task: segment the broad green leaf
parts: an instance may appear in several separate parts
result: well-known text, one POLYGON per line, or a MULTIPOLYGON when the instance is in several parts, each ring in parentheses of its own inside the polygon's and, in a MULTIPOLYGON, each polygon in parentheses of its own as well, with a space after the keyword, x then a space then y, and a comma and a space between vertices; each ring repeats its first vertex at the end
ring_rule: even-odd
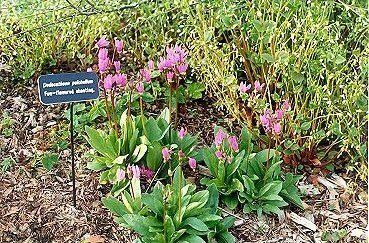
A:
POLYGON ((271 165, 267 170, 264 177, 264 181, 266 181, 273 178, 277 176, 276 173, 275 173, 280 166, 280 164, 284 161, 281 161, 277 162, 271 165))
POLYGON ((202 238, 196 235, 189 235, 185 237, 182 237, 179 241, 179 243, 206 243, 202 238))
POLYGON ((220 233, 218 237, 219 239, 219 243, 235 243, 236 241, 234 236, 229 232, 223 232, 221 233, 220 233))
POLYGON ((229 195, 226 195, 222 196, 223 200, 223 201, 230 210, 234 210, 237 207, 238 203, 238 198, 233 194, 229 195))
POLYGON ((166 214, 164 221, 164 226, 166 230, 165 232, 166 234, 165 236, 167 240, 166 241, 166 242, 170 242, 170 239, 171 241, 173 235, 175 232, 175 228, 172 218, 167 215, 166 214))
POLYGON ((113 148, 111 146, 107 146, 107 145, 104 139, 98 131, 87 126, 86 125, 85 129, 88 137, 87 138, 88 143, 101 154, 112 159, 115 159, 117 155, 113 148))
POLYGON ((207 231, 209 230, 206 224, 197 218, 193 217, 188 217, 190 218, 185 219, 182 224, 184 226, 188 225, 192 227, 194 229, 198 231, 207 231))
POLYGON ((87 164, 87 168, 94 171, 99 171, 106 168, 107 167, 105 161, 106 158, 104 157, 99 157, 95 158, 92 162, 88 162, 87 164))
POLYGON ((212 213, 216 213, 219 202, 219 193, 216 186, 213 184, 211 184, 207 189, 209 192, 209 198, 205 206, 205 207, 210 208, 212 213))
POLYGON ((204 205, 205 205, 208 200, 209 196, 209 192, 207 190, 203 190, 203 191, 196 192, 191 198, 190 202, 199 202, 204 205))
POLYGON ((267 184, 263 187, 260 190, 258 196, 261 197, 271 195, 273 194, 278 195, 282 188, 282 182, 280 181, 274 181, 267 184))
POLYGON ((160 216, 162 216, 163 212, 163 202, 161 201, 157 198, 151 194, 143 194, 142 196, 142 200, 143 204, 147 206, 155 213, 160 216))
POLYGON ((232 163, 227 165, 226 170, 226 178, 228 181, 233 177, 231 177, 237 170, 241 162, 242 161, 245 154, 245 152, 243 149, 241 152, 237 154, 237 156, 233 159, 232 163))
POLYGON ((147 133, 146 135, 150 142, 151 141, 156 141, 160 140, 161 136, 162 136, 162 132, 158 125, 156 120, 152 117, 148 119, 145 125, 147 133))
POLYGON ((149 226, 145 224, 146 220, 146 217, 134 214, 126 214, 122 216, 122 217, 127 224, 136 232, 141 235, 145 235, 147 234, 149 230, 149 226))
POLYGON ((102 198, 102 202, 105 207, 110 210, 110 211, 118 216, 122 216, 128 213, 128 211, 125 205, 121 202, 115 198, 111 197, 104 197, 106 198, 102 198))
POLYGON ((215 155, 213 151, 209 148, 205 148, 203 151, 204 157, 204 161, 209 169, 213 177, 217 177, 218 171, 218 159, 215 155))
POLYGON ((147 165, 151 170, 156 171, 157 171, 161 164, 163 159, 161 149, 162 151, 162 146, 159 142, 155 141, 150 144, 152 145, 148 147, 148 150, 146 158, 147 165))

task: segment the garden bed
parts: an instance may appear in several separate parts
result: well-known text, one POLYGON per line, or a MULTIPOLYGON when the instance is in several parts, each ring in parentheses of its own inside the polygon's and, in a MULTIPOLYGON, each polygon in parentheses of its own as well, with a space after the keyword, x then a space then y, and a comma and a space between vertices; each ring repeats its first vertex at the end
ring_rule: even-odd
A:
MULTIPOLYGON (((0 175, 0 242, 131 242, 135 235, 114 223, 110 214, 100 203, 106 189, 99 184, 97 174, 86 169, 86 159, 83 155, 89 149, 85 142, 78 140, 77 151, 77 208, 72 208, 72 186, 70 176, 71 167, 69 149, 64 149, 55 168, 50 173, 38 166, 37 156, 43 153, 50 147, 55 131, 66 128, 67 122, 62 115, 67 107, 57 106, 46 107, 39 104, 36 86, 26 87, 18 86, 1 91, 0 110, 9 114, 15 121, 12 135, 8 137, 0 136, 1 158, 10 156, 16 161, 9 171, 0 175)), ((335 178, 328 174, 327 179, 319 174, 313 175, 305 174, 298 187, 305 189, 307 195, 303 197, 305 212, 291 206, 285 212, 285 218, 281 219, 272 216, 264 217, 260 220, 253 214, 244 215, 240 212, 233 212, 237 219, 236 224, 231 230, 239 242, 320 242, 324 239, 339 240, 347 242, 365 242, 364 237, 367 233, 367 190, 356 186, 351 176, 343 173, 334 180, 326 180, 335 178), (313 222, 311 226, 296 218, 294 213, 313 222)), ((210 99, 206 98, 201 101, 193 102, 180 111, 180 124, 186 126, 192 134, 200 133, 201 144, 209 144, 213 140, 212 131, 203 128, 212 128, 215 124, 235 124, 233 120, 211 105, 210 99)), ((197 171, 194 177, 203 177, 197 171)), ((240 129, 235 125, 234 130, 240 129)))

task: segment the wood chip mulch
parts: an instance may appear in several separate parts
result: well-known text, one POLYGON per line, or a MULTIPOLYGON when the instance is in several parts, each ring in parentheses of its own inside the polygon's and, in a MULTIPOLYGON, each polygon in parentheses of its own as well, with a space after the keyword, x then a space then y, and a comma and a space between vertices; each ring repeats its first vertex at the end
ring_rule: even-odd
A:
MULTIPOLYGON (((16 87, 0 91, 0 118, 5 111, 15 120, 14 133, 11 137, 5 137, 0 132, 0 162, 8 156, 16 161, 9 171, 0 173, 0 242, 132 242, 135 237, 130 231, 122 228, 115 224, 111 215, 100 203, 107 190, 98 183, 98 175, 86 169, 86 158, 82 155, 90 148, 82 141, 78 141, 76 150, 77 170, 77 208, 72 207, 72 194, 70 156, 68 148, 61 152, 58 164, 50 173, 38 165, 36 158, 49 149, 52 142, 51 131, 61 129, 61 124, 67 125, 63 115, 66 106, 43 106, 39 103, 35 85, 28 87, 16 87)), ((325 178, 305 176, 298 186, 306 192, 304 199, 306 211, 291 207, 285 210, 285 217, 279 219, 272 216, 264 217, 260 220, 253 214, 244 215, 236 211, 237 222, 232 231, 237 238, 237 242, 324 242, 327 238, 333 243, 339 230, 341 236, 339 242, 365 242, 368 233, 367 188, 358 188, 349 175, 339 174, 325 178)), ((215 108, 210 100, 206 98, 200 101, 192 102, 180 110, 179 126, 186 126, 191 133, 200 135, 202 145, 211 143, 213 139, 212 131, 215 124, 220 124, 226 127, 231 124, 235 131, 240 129, 224 111, 215 108)))

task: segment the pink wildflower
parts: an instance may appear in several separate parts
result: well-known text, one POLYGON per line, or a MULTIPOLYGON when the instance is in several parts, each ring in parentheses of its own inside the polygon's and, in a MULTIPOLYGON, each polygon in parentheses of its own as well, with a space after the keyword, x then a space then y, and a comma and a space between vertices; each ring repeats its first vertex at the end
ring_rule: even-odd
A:
POLYGON ((279 122, 278 122, 273 125, 273 129, 274 133, 278 135, 279 134, 281 133, 281 126, 279 122))
POLYGON ((108 58, 108 49, 106 48, 100 48, 98 54, 98 59, 100 59, 104 60, 108 58))
POLYGON ((282 109, 285 111, 287 111, 291 109, 291 108, 290 104, 288 100, 285 100, 282 106, 282 109))
POLYGON ((104 80, 104 89, 109 90, 113 87, 114 81, 113 76, 110 74, 106 76, 104 80))
POLYGON ((115 69, 116 72, 120 72, 121 68, 121 64, 120 61, 114 61, 114 65, 115 69))
POLYGON ((228 139, 228 141, 233 151, 238 152, 239 150, 239 146, 237 141, 237 137, 235 136, 230 136, 228 139))
POLYGON ((116 39, 115 40, 115 45, 116 49, 119 54, 122 52, 123 48, 123 41, 116 39))
POLYGON ((187 130, 186 129, 182 127, 178 133, 178 137, 181 139, 182 139, 186 136, 187 132, 187 130))
POLYGON ((125 179, 125 171, 124 170, 119 168, 117 171, 116 176, 118 181, 121 181, 125 179))
POLYGON ((172 72, 168 72, 166 76, 167 76, 168 81, 172 81, 174 77, 174 73, 172 72))
POLYGON ((224 130, 220 129, 219 129, 215 136, 215 140, 214 142, 217 147, 218 147, 222 144, 223 140, 227 137, 227 134, 222 131, 224 130))
POLYGON ((261 91, 265 84, 260 85, 260 82, 259 81, 255 81, 254 86, 254 87, 257 92, 261 91))
POLYGON ((115 82, 117 86, 125 87, 127 83, 127 78, 125 74, 122 74, 118 73, 120 74, 115 74, 115 82))
POLYGON ((101 48, 108 47, 109 45, 109 41, 107 41, 105 36, 101 37, 100 39, 96 44, 97 47, 101 48))
POLYGON ((188 67, 188 64, 184 64, 186 63, 182 64, 181 64, 177 66, 177 71, 181 74, 185 74, 188 67))
POLYGON ((132 178, 140 179, 140 168, 136 165, 129 165, 127 168, 128 173, 131 177, 132 175, 132 178))
POLYGON ((144 78, 147 83, 150 83, 151 81, 151 74, 150 70, 146 69, 141 69, 140 72, 141 76, 144 78))
POLYGON ((107 58, 105 59, 99 59, 98 65, 100 73, 102 73, 106 71, 109 64, 109 59, 107 58))
POLYGON ((216 157, 220 159, 224 156, 223 155, 222 151, 219 150, 215 152, 216 157))
POLYGON ((247 83, 241 82, 240 85, 240 89, 239 87, 241 94, 243 94, 250 90, 251 88, 251 84, 247 85, 245 84, 247 83))
POLYGON ((196 161, 194 158, 189 158, 189 161, 188 162, 191 169, 194 170, 196 169, 197 162, 196 161))
POLYGON ((152 71, 153 71, 155 67, 154 66, 154 61, 153 60, 149 60, 148 65, 149 70, 152 71))
POLYGON ((165 163, 166 162, 170 159, 170 150, 168 148, 164 147, 162 150, 162 155, 165 163))
POLYGON ((142 82, 141 81, 136 84, 136 89, 139 94, 143 94, 144 90, 144 86, 142 82))
POLYGON ((281 120, 283 118, 284 112, 283 110, 279 110, 279 109, 275 111, 276 116, 277 120, 281 120))

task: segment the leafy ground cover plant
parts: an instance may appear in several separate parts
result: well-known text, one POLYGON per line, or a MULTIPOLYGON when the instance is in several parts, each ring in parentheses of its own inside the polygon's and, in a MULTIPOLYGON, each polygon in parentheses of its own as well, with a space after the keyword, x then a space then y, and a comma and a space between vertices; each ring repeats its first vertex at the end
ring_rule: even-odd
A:
POLYGON ((241 133, 241 141, 239 144, 237 136, 229 136, 223 128, 215 128, 215 137, 214 146, 203 149, 202 156, 213 178, 202 178, 201 183, 208 185, 214 184, 218 189, 221 194, 221 198, 226 205, 232 209, 236 208, 239 203, 243 204, 243 212, 248 213, 255 210, 260 217, 262 213, 274 213, 278 215, 282 214, 281 208, 291 203, 302 208, 302 203, 296 185, 297 181, 302 177, 288 173, 283 175, 280 165, 282 161, 278 151, 271 149, 258 150, 253 144, 251 135, 245 127, 241 133))
POLYGON ((176 169, 172 183, 165 186, 160 183, 156 185, 151 193, 147 193, 141 194, 140 181, 139 179, 140 175, 137 171, 132 173, 132 177, 130 181, 130 193, 126 190, 119 196, 122 201, 110 196, 102 199, 104 206, 106 207, 116 215, 115 221, 123 226, 133 230, 140 235, 139 239, 135 242, 180 242, 184 243, 203 242, 212 242, 212 241, 228 243, 235 242, 234 237, 228 232, 228 228, 232 226, 234 222, 234 218, 230 217, 223 219, 217 211, 218 199, 218 193, 215 186, 211 186, 208 190, 204 190, 195 192, 196 186, 192 184, 186 184, 180 164, 176 169))
POLYGON ((125 111, 120 120, 120 136, 117 138, 113 128, 108 135, 101 131, 86 126, 87 140, 89 144, 100 154, 92 156, 93 161, 88 164, 88 168, 97 171, 102 171, 100 178, 100 183, 105 183, 109 182, 116 185, 113 189, 113 191, 119 190, 123 188, 127 185, 127 181, 121 182, 118 178, 118 171, 122 169, 126 169, 127 165, 134 164, 138 164, 147 171, 149 175, 147 179, 151 180, 155 172, 162 172, 162 174, 171 173, 177 165, 180 158, 176 155, 178 151, 187 156, 196 157, 197 136, 192 136, 183 128, 178 132, 169 126, 169 113, 166 108, 156 119, 152 118, 128 116, 125 111), (169 163, 163 163, 163 153, 165 153, 164 161, 171 159, 169 163))

